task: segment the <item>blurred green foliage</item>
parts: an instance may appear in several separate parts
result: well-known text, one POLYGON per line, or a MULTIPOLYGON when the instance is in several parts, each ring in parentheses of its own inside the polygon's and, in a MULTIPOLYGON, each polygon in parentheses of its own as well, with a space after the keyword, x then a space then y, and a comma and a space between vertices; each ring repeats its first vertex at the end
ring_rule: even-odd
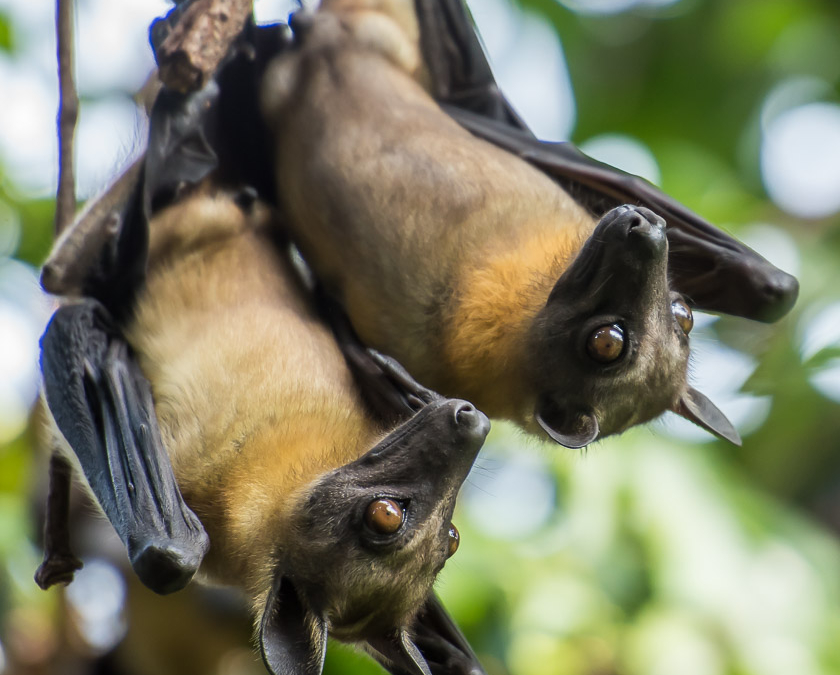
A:
POLYGON ((4 13, 0 12, 0 51, 10 52, 13 48, 12 31, 9 19, 4 13))
MULTIPOLYGON (((840 217, 801 221, 775 207, 763 190, 759 165, 762 108, 770 91, 791 76, 816 78, 824 84, 823 102, 840 100, 840 7, 835 0, 690 0, 603 16, 579 14, 552 0, 521 0, 522 7, 546 17, 561 38, 576 98, 577 118, 573 140, 580 142, 606 132, 630 135, 650 148, 661 169, 663 189, 737 235, 755 223, 773 223, 789 235, 800 261, 801 299, 791 315, 772 327, 726 317, 708 327, 708 337, 752 356, 758 364, 743 390, 770 398, 770 413, 737 450, 714 441, 692 446, 640 428, 598 445, 583 456, 555 447, 538 447, 498 424, 483 456, 505 463, 525 454, 538 457, 557 497, 552 516, 536 529, 515 537, 492 534, 462 506, 455 518, 463 536, 462 548, 441 575, 439 590, 492 675, 827 675, 840 673, 840 474, 840 409, 814 385, 813 375, 840 360, 840 347, 835 342, 803 358, 802 339, 807 325, 819 311, 840 299, 840 217)), ((60 640, 66 620, 59 590, 41 594, 30 580, 36 561, 36 499, 42 498, 44 464, 29 430, 0 447, 0 642, 10 664, 13 648, 44 649, 44 660, 31 659, 19 672, 64 672, 44 665, 61 661, 54 650, 73 648, 74 640, 60 640)), ((51 241, 52 201, 22 196, 0 165, 0 203, 23 225, 14 257, 33 266, 42 262, 51 241)), ((369 659, 335 644, 327 655, 327 675, 380 672, 369 659)), ((0 51, 11 49, 15 41, 9 21, 0 12, 0 51)), ((175 597, 160 600, 159 621, 165 623, 175 597)), ((220 672, 259 672, 259 664, 250 664, 220 672)))

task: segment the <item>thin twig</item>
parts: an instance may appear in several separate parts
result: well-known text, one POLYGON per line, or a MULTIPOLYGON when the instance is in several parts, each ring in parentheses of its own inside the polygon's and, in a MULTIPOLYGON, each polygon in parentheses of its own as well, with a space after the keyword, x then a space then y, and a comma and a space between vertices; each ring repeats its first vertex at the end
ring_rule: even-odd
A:
POLYGON ((235 39, 241 31, 246 21, 253 11, 253 0, 197 0, 188 6, 156 50, 161 80, 168 88, 185 93, 202 88, 217 69, 235 39))
POLYGON ((79 103, 74 80, 73 27, 74 11, 73 0, 56 0, 56 25, 59 91, 58 129, 59 149, 59 171, 55 218, 55 229, 56 237, 71 221, 76 209, 73 146, 79 103))
MULTIPOLYGON (((78 99, 74 83, 73 34, 73 0, 56 0, 56 29, 59 89, 58 130, 59 152, 59 172, 54 226, 56 238, 72 220, 75 210, 75 189, 73 143, 78 111, 78 99)), ((71 553, 69 538, 69 507, 72 467, 57 450, 53 450, 50 463, 49 488, 45 527, 44 560, 36 573, 36 582, 44 589, 56 583, 70 583, 75 571, 81 568, 81 562, 71 553)))

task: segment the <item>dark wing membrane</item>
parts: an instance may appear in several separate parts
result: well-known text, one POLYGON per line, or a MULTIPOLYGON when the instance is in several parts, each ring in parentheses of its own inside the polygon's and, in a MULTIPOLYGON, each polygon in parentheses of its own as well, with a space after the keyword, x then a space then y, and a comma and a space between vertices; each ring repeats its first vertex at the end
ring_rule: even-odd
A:
POLYGON ((196 184, 218 166, 218 158, 211 141, 217 114, 219 87, 215 80, 210 80, 203 89, 186 95, 166 89, 161 90, 153 106, 150 117, 149 135, 144 168, 145 187, 144 206, 149 214, 172 201, 185 186, 196 184))
MULTIPOLYGON (((276 201, 270 143, 266 143, 269 133, 259 109, 259 89, 263 71, 273 57, 292 47, 292 37, 286 25, 257 26, 249 22, 230 49, 219 69, 201 90, 186 94, 166 89, 161 90, 152 109, 145 172, 145 204, 150 214, 175 199, 183 188, 197 184, 212 171, 217 183, 238 187, 253 186, 262 197, 272 203, 276 201)), ((179 12, 180 6, 172 10, 172 14, 179 12)), ((167 25, 163 19, 157 26, 167 25)))
POLYGON ((798 295, 798 282, 794 277, 778 269, 758 254, 700 217, 646 181, 589 158, 569 143, 550 143, 537 140, 498 89, 463 0, 416 0, 424 58, 431 74, 433 94, 451 116, 472 133, 524 159, 549 175, 597 218, 613 207, 625 203, 646 206, 663 217, 667 222, 670 247, 669 266, 674 285, 696 308, 765 321, 776 321, 791 309, 798 295))
POLYGON ((126 547, 133 567, 144 584, 160 594, 179 590, 192 578, 208 548, 208 538, 199 520, 183 501, 161 438, 149 385, 105 309, 96 301, 88 300, 78 304, 66 306, 56 311, 43 337, 41 362, 46 399, 58 427, 77 456, 92 491, 126 547))
POLYGON ((420 29, 420 41, 425 63, 431 75, 433 95, 438 102, 475 113, 483 117, 499 121, 528 135, 532 135, 529 129, 504 96, 498 87, 467 9, 462 0, 414 0, 420 29))

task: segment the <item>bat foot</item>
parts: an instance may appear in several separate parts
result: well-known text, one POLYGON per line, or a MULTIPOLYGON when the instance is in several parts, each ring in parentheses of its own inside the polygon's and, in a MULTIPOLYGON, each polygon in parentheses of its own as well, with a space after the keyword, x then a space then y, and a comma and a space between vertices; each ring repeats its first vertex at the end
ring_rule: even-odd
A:
POLYGON ((419 384, 398 361, 391 357, 383 354, 370 347, 367 351, 369 356, 389 379, 400 388, 403 394, 415 411, 432 402, 442 398, 439 394, 419 384))
POLYGON ((155 592, 162 595, 172 593, 182 589, 187 585, 197 571, 203 556, 203 551, 198 555, 178 548, 169 543, 162 544, 156 543, 147 543, 135 549, 130 546, 129 551, 130 561, 135 572, 143 584, 155 592))
POLYGON ((46 590, 57 584, 67 585, 73 581, 75 573, 83 567, 83 563, 71 553, 46 553, 43 561, 36 571, 34 578, 36 583, 42 590, 46 590))

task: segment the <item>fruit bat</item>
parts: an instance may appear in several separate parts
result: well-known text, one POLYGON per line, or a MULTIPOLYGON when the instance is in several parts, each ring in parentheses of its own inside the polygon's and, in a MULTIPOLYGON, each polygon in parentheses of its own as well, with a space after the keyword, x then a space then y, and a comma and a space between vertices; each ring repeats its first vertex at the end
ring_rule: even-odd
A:
POLYGON ((230 190, 205 177, 216 154, 195 152, 203 125, 192 122, 215 107, 216 84, 187 98, 162 91, 153 109, 147 155, 62 240, 45 268, 50 285, 77 295, 55 313, 41 341, 44 394, 56 426, 75 454, 91 489, 125 544, 140 580, 160 593, 185 586, 197 569, 209 580, 243 587, 254 605, 263 660, 272 673, 320 673, 328 635, 363 645, 393 674, 483 673, 472 651, 431 591, 432 580, 459 543, 451 518, 456 495, 490 426, 485 416, 465 401, 443 398, 418 385, 394 360, 359 348, 347 357, 357 375, 371 374, 378 391, 364 400, 332 333, 322 321, 288 259, 273 212, 249 190, 230 190))
MULTIPOLYGON (((245 209, 227 194, 199 190, 159 213, 151 222, 148 271, 130 317, 117 326, 108 322, 107 309, 94 299, 63 307, 52 320, 42 343, 47 402, 75 451, 84 445, 68 415, 92 425, 87 446, 104 446, 103 470, 118 464, 129 467, 125 475, 95 475, 84 467, 95 493, 97 480, 145 495, 141 508, 153 508, 148 500, 158 501, 164 529, 177 500, 167 494, 176 487, 156 481, 162 458, 151 462, 143 447, 120 439, 150 436, 168 452, 178 489, 209 535, 209 545, 200 567, 209 580, 244 587, 260 617, 260 643, 268 668, 275 673, 320 673, 328 632, 342 641, 365 643, 387 663, 411 673, 427 673, 429 665, 407 632, 421 608, 434 613, 438 605, 430 596, 432 580, 458 544, 451 520, 455 497, 489 428, 486 418, 465 401, 443 399, 417 388, 425 404, 414 416, 394 429, 384 428, 366 408, 333 337, 305 301, 290 265, 278 250, 269 211, 256 203, 245 209), (155 401, 135 394, 147 377, 155 401), (121 333, 126 339, 101 348, 101 338, 121 333)), ((132 525, 150 520, 134 506, 132 525)), ((376 357, 380 368, 398 368, 385 358, 376 357)))
POLYGON ((570 146, 538 143, 497 91, 461 3, 445 1, 391 2, 324 0, 318 12, 293 15, 294 46, 275 58, 263 79, 262 112, 273 135, 277 198, 285 223, 313 271, 344 308, 363 342, 395 356, 416 379, 439 391, 471 400, 492 417, 505 418, 569 447, 580 447, 671 410, 736 444, 739 436, 720 410, 687 383, 688 335, 692 325, 690 305, 757 316, 784 314, 796 296, 796 281, 644 182, 588 160, 570 146))

